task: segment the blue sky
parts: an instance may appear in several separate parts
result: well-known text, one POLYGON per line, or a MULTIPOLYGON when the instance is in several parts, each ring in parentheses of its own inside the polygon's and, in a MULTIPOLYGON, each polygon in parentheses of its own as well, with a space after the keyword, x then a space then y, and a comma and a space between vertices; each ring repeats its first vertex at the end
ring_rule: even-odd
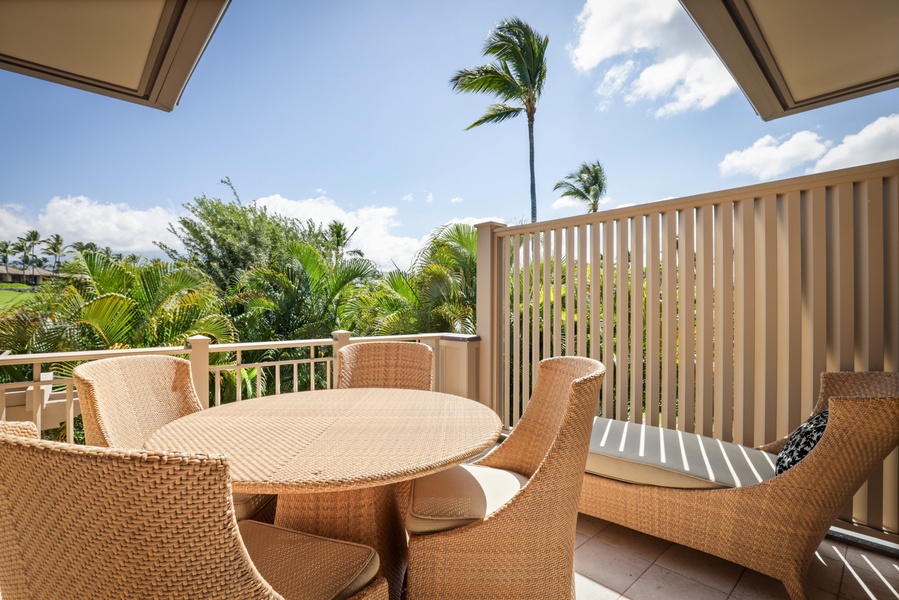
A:
POLYGON ((518 16, 549 37, 547 82, 535 119, 538 219, 547 220, 584 213, 583 206, 563 203, 551 187, 584 161, 601 161, 609 180, 607 208, 694 194, 899 157, 899 89, 764 123, 757 115, 676 0, 505 0, 441 2, 360 0, 330 3, 233 1, 173 113, 167 113, 0 70, 0 239, 12 240, 28 229, 61 234, 66 242, 95 241, 119 251, 158 255, 152 241, 173 242, 165 227, 185 212, 182 205, 198 195, 231 197, 221 178, 230 177, 245 204, 254 201, 286 215, 325 222, 337 218, 358 229, 355 244, 380 265, 404 267, 434 228, 452 221, 498 220, 516 224, 529 218, 527 127, 523 118, 464 131, 493 100, 486 96, 454 94, 447 82, 455 70, 486 63, 481 51, 489 29, 504 18, 518 16))

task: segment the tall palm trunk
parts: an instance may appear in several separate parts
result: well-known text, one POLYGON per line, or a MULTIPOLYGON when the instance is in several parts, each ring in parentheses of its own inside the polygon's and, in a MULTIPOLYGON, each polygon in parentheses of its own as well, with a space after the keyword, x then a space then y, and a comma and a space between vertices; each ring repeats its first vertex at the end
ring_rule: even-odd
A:
POLYGON ((528 114, 529 157, 530 179, 531 213, 531 222, 535 223, 537 219, 536 188, 535 181, 535 159, 534 130, 534 114, 528 114))

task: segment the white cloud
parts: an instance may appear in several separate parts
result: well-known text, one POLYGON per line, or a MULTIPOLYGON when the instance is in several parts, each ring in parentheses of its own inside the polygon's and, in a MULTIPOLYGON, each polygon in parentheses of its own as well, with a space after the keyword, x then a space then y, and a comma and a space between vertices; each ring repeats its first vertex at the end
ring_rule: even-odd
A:
POLYGON ((256 204, 266 207, 270 212, 305 221, 311 219, 316 222, 325 224, 335 219, 341 221, 351 230, 358 227, 351 244, 364 252, 365 257, 373 261, 382 269, 391 269, 395 266, 405 269, 409 266, 414 255, 423 246, 423 240, 407 237, 393 235, 391 231, 400 225, 397 217, 398 209, 394 207, 366 207, 353 211, 347 211, 341 208, 331 199, 324 196, 297 201, 288 199, 278 195, 257 199, 256 204))
POLYGON ((817 161, 815 165, 807 170, 811 173, 819 172, 899 158, 899 114, 881 117, 866 126, 858 133, 845 136, 840 144, 833 147, 817 161))
POLYGON ((646 99, 658 105, 653 112, 657 117, 672 116, 688 110, 708 108, 738 89, 735 82, 676 0, 587 0, 578 18, 580 39, 569 50, 573 64, 578 70, 589 73, 609 61, 597 90, 600 97, 599 110, 607 110, 613 98, 623 95, 626 102, 632 104, 646 99))
POLYGON ((413 193, 409 193, 402 196, 401 200, 405 202, 412 202, 414 199, 413 193))
POLYGON ((478 225, 480 223, 491 222, 506 223, 505 219, 501 217, 491 216, 486 217, 475 217, 453 218, 446 224, 462 223, 474 226, 478 225))
POLYGON ((452 204, 461 203, 463 202, 463 199, 464 198, 456 196, 458 197, 453 197, 448 201, 452 204))
POLYGON ((2 229, 0 229, 0 241, 5 241, 12 242, 18 237, 22 236, 26 231, 36 228, 36 225, 31 222, 20 214, 25 207, 17 204, 5 204, 0 207, 0 223, 2 223, 2 229))
POLYGON ((433 194, 429 192, 428 191, 426 198, 426 202, 429 203, 433 203, 433 194))
POLYGON ((132 208, 125 204, 105 204, 94 201, 84 196, 53 197, 38 216, 38 229, 43 235, 60 234, 66 243, 72 243, 76 241, 93 242, 102 247, 108 246, 115 252, 151 254, 160 252, 153 242, 160 241, 177 249, 182 247, 179 240, 167 231, 168 224, 177 220, 177 215, 169 209, 155 207, 144 210, 132 208))
POLYGON ((728 176, 742 174, 750 174, 761 180, 770 179, 824 155, 831 143, 822 139, 818 134, 805 130, 797 133, 781 142, 769 134, 757 140, 748 148, 728 153, 719 164, 719 171, 722 176, 728 176))
POLYGON ((569 196, 562 196, 557 199, 552 203, 551 208, 555 210, 565 209, 577 207, 584 207, 585 205, 581 202, 569 196))

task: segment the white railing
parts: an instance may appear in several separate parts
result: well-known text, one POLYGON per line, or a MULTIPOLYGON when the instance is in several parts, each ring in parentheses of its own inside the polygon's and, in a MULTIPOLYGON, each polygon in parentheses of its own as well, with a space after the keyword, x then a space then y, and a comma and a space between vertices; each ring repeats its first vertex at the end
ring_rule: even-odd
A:
MULTIPOLYGON (((684 430, 752 446, 777 439, 793 430, 808 416, 817 398, 820 372, 827 370, 899 370, 899 160, 856 168, 541 223, 507 227, 493 222, 478 226, 478 333, 483 339, 481 397, 513 427, 528 402, 540 359, 560 355, 583 355, 601 359, 607 369, 599 410, 603 416, 684 430)), ((894 533, 899 532, 899 453, 894 452, 856 497, 849 518, 894 533)))
POLYGON ((0 355, 0 367, 23 366, 30 372, 30 379, 0 384, 0 420, 27 420, 35 422, 41 430, 55 429, 65 424, 66 441, 74 442, 74 419, 81 411, 72 377, 54 376, 54 371, 69 371, 77 363, 117 356, 157 354, 181 356, 191 362, 193 381, 201 402, 207 406, 265 395, 332 387, 337 379, 336 351, 343 345, 389 339, 422 342, 434 348, 435 389, 477 399, 477 354, 479 343, 477 336, 449 334, 428 334, 376 337, 352 337, 348 331, 336 331, 332 339, 301 340, 223 344, 213 344, 204 336, 193 336, 187 346, 15 355, 0 355), (258 358, 259 353, 276 353, 284 356, 258 358), (246 361, 248 355, 257 357, 246 361))

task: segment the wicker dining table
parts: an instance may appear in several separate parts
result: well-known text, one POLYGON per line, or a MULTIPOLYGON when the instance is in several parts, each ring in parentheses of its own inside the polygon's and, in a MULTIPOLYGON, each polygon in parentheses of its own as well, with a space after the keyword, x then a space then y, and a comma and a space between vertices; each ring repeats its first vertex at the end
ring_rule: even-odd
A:
POLYGON ((315 534, 366 544, 376 549, 393 598, 400 598, 406 565, 406 536, 395 493, 397 484, 451 467, 480 454, 493 445, 501 432, 501 421, 491 409, 470 399, 432 391, 363 388, 298 392, 257 398, 207 409, 172 421, 155 432, 144 445, 147 449, 219 454, 228 456, 234 492, 279 494, 274 524, 315 534))

